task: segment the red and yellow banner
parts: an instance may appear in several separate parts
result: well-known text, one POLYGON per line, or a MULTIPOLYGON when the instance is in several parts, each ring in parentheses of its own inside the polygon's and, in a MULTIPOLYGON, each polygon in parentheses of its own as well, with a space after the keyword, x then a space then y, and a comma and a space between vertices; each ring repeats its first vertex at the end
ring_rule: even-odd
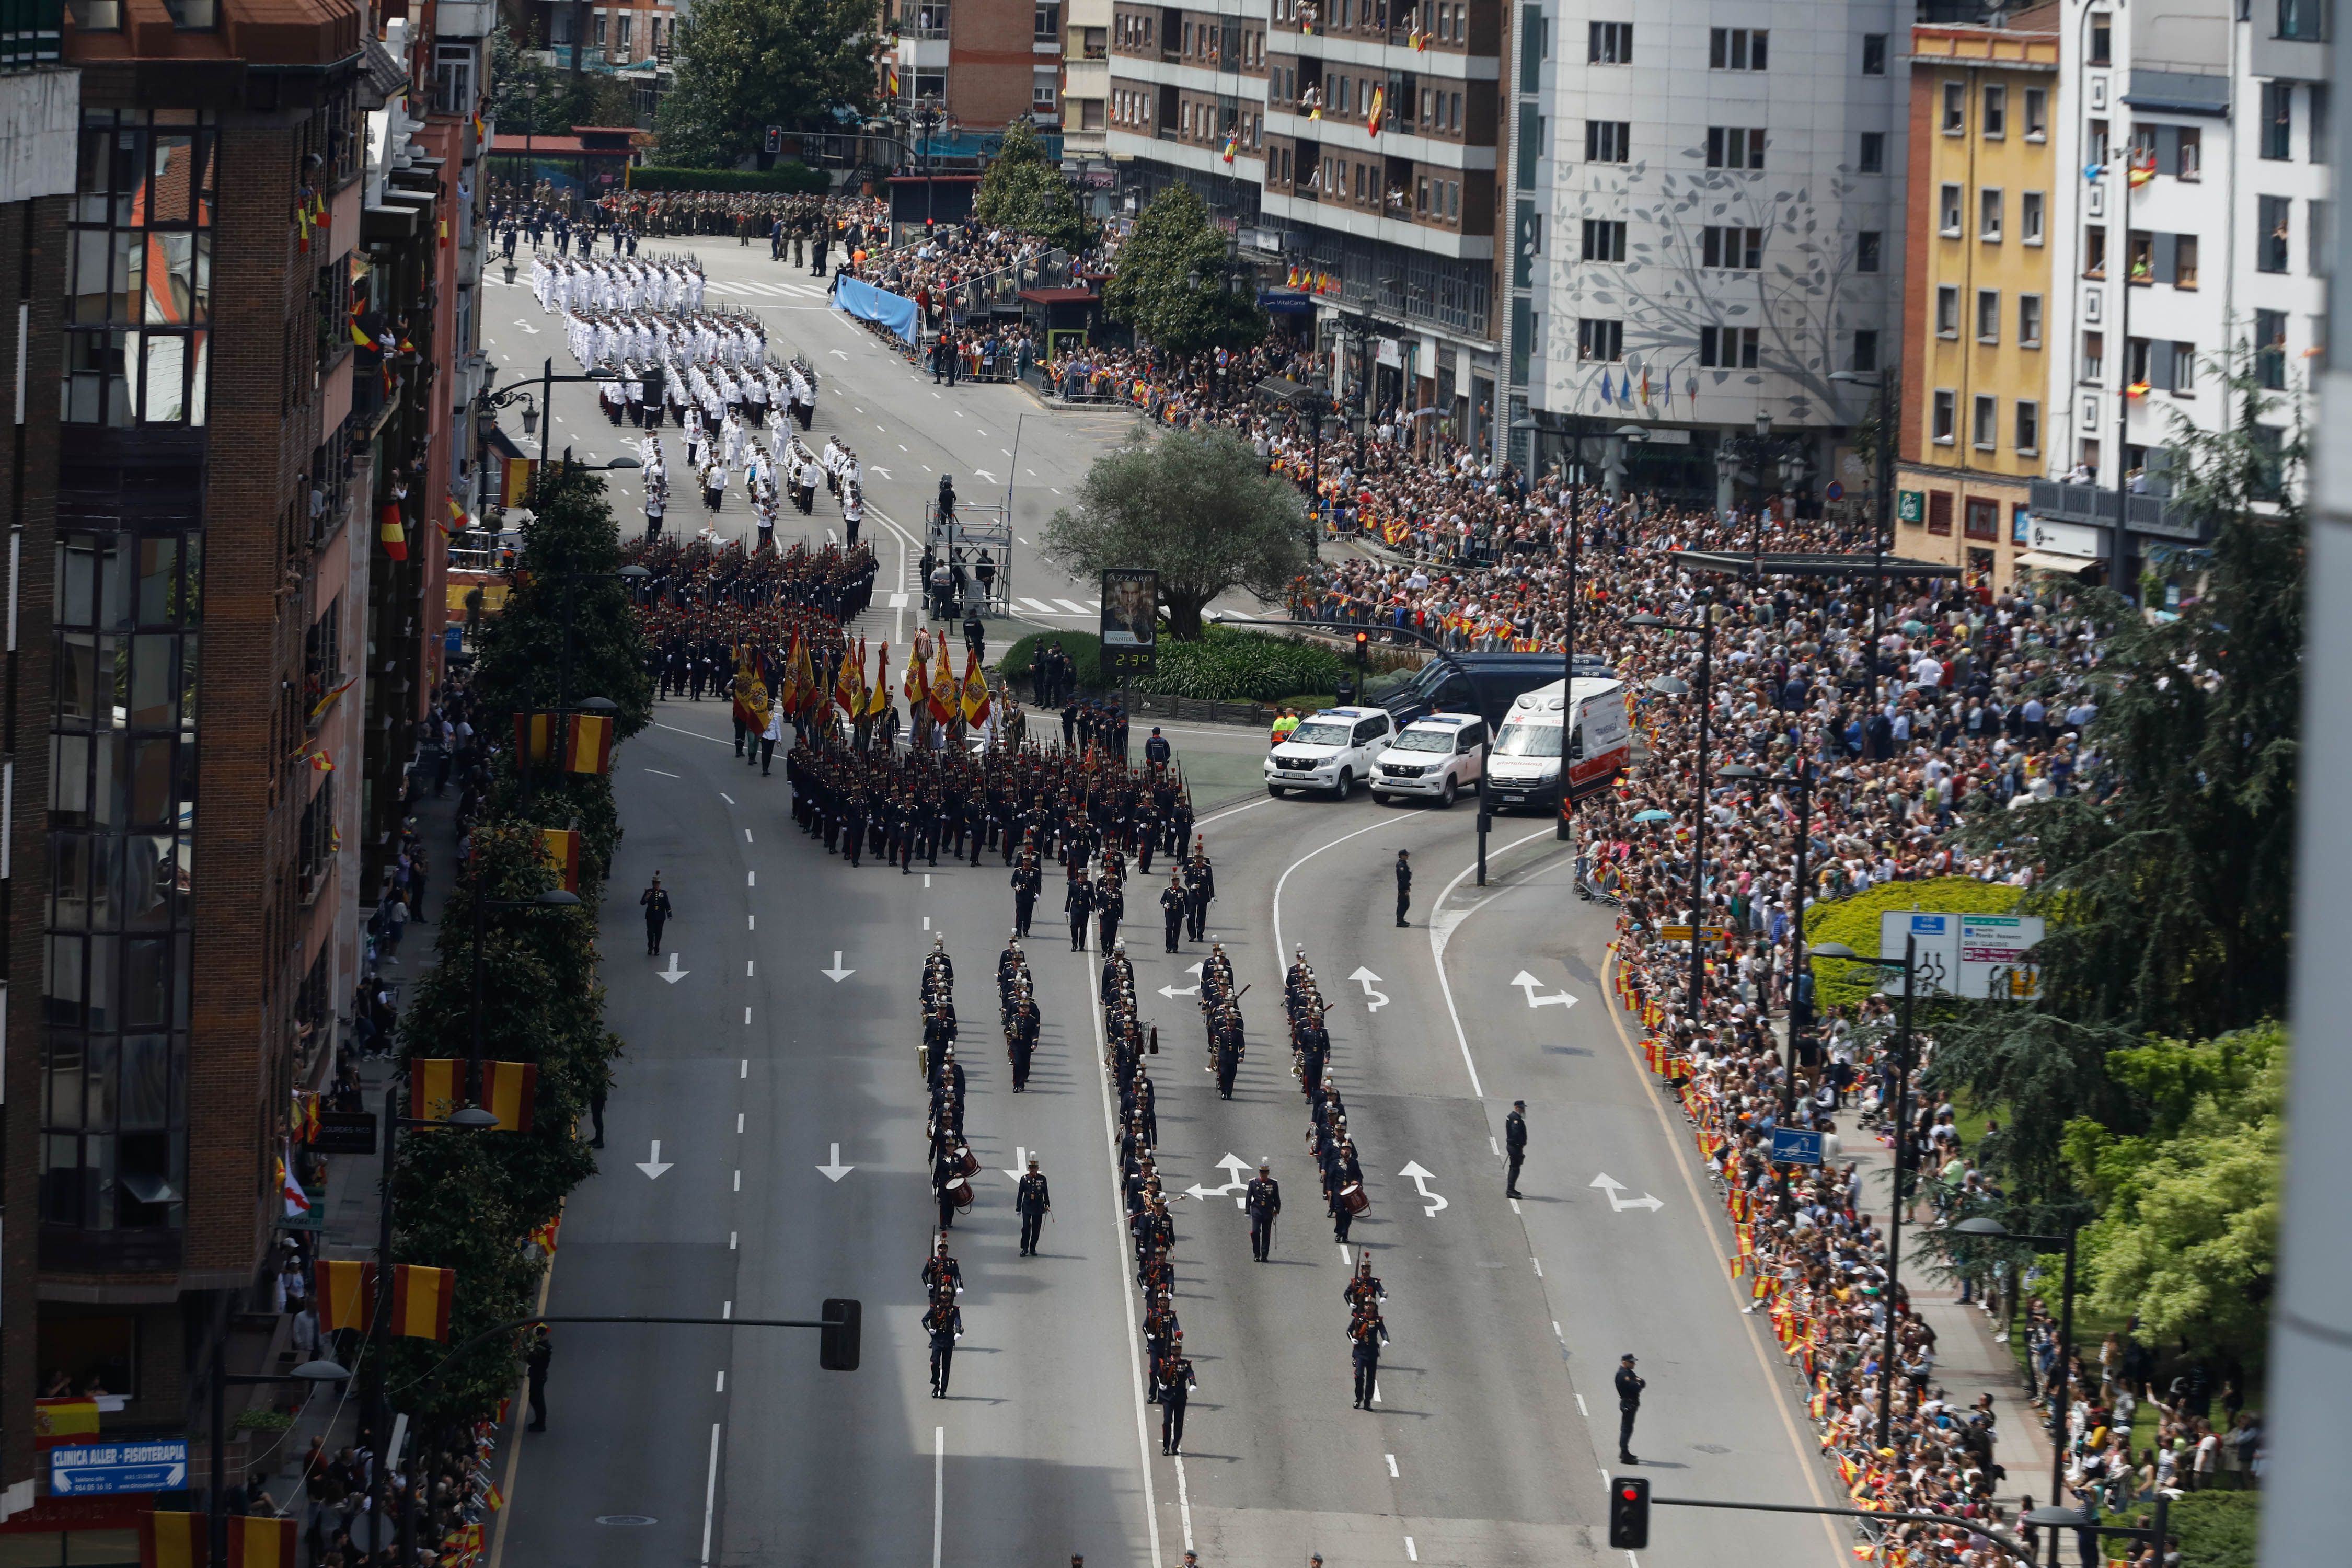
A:
POLYGON ((226 1568, 297 1568, 297 1528, 295 1520, 232 1516, 227 1521, 226 1568))
POLYGON ((205 1568, 209 1557, 208 1516, 201 1513, 172 1512, 150 1512, 140 1515, 140 1562, 142 1568, 205 1568))
POLYGON ((566 771, 575 773, 607 774, 611 772, 614 729, 614 719, 605 715, 583 713, 571 718, 564 752, 566 771))
POLYGON ((534 765, 546 762, 553 753, 557 727, 557 715, 545 712, 517 712, 514 716, 516 754, 523 763, 534 765))
POLYGON ((578 889, 578 874, 581 851, 581 834, 575 829, 545 828, 541 830, 543 851, 550 864, 557 870, 562 887, 567 891, 576 893, 578 889))
POLYGON ((404 562, 408 558, 406 534, 401 510, 397 503, 387 503, 380 510, 379 538, 388 558, 397 562, 404 562))
POLYGON ((373 1263, 352 1260, 320 1260, 315 1267, 315 1294, 320 1329, 330 1331, 344 1329, 367 1330, 372 1324, 377 1289, 376 1268, 373 1263))
POLYGON ((414 1265, 398 1265, 394 1270, 393 1314, 390 1328, 395 1335, 447 1341, 456 1271, 414 1265))
POLYGON ((100 1429, 100 1413, 95 1398, 85 1397, 36 1399, 34 1403, 35 1447, 43 1448, 79 1442, 97 1436, 100 1429))

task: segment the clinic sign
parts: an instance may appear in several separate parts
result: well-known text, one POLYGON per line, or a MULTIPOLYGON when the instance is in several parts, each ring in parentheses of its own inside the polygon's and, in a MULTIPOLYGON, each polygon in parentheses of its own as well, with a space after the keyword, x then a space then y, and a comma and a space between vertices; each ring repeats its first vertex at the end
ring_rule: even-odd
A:
POLYGON ((50 1495, 62 1498, 182 1489, 186 1484, 189 1465, 188 1444, 184 1439, 159 1439, 147 1441, 88 1445, 49 1450, 52 1467, 50 1495))
MULTIPOLYGON (((2042 918, 2011 915, 1889 910, 1882 912, 1879 952, 1885 957, 1900 957, 1907 941, 1912 944, 1916 996, 1950 995, 1974 999, 2031 997, 2036 994, 2037 967, 2031 954, 2042 940, 2045 927, 2042 918)), ((1882 990, 1899 996, 1903 987, 1901 971, 1885 971, 1882 990)))

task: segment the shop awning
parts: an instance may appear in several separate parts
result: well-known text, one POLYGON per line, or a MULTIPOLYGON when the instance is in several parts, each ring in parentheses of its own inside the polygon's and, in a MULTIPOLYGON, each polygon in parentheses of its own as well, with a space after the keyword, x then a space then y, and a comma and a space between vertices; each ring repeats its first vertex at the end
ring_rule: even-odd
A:
POLYGON ((2013 559, 2018 566, 2059 573, 2076 574, 2103 563, 2098 559, 2045 551, 2029 551, 2019 554, 2013 559))

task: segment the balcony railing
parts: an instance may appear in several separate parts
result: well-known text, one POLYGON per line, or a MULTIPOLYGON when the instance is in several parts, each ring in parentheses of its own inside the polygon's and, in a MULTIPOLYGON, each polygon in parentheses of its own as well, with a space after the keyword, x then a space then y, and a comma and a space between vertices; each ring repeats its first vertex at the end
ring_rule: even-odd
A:
POLYGON ((17 71, 58 62, 61 57, 61 33, 65 8, 64 0, 0 0, 0 70, 17 71))

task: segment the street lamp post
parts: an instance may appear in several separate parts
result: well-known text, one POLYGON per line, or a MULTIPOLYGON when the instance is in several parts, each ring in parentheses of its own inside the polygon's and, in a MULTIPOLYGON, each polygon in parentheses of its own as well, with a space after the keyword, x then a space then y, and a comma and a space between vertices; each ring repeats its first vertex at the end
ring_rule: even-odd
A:
MULTIPOLYGON (((1693 833, 1690 859, 1690 918, 1692 952, 1687 1005, 1689 1022, 1694 1034, 1700 1028, 1706 943, 1703 938, 1704 891, 1702 887, 1706 803, 1706 752, 1708 739, 1712 647, 1716 608, 1702 593, 1697 605, 1701 621, 1701 657, 1697 687, 1697 724, 1693 833)), ((1662 696, 1676 697, 1692 691, 1688 684, 1671 675, 1663 675, 1651 681, 1649 689, 1662 696)), ((1661 616, 1646 613, 1629 617, 1629 626, 1662 628, 1672 625, 1661 616)))
MULTIPOLYGON (((2057 1382, 2050 1394, 2049 1425, 2053 1455, 2051 1501, 2056 1507, 2063 1481, 2067 1404, 2071 1396, 2074 1310, 2076 1279, 2078 1226, 2069 1225, 2063 1237, 2011 1232, 2000 1221, 1985 1215, 1960 1220, 1953 1227, 1956 1232, 1990 1240, 2007 1240, 2063 1248, 2062 1320, 2057 1358, 2057 1382)), ((2058 1562, 2054 1532, 2050 1563, 2058 1562)))
POLYGON ((1875 388, 1878 392, 1877 437, 1874 444, 1874 485, 1876 492, 1873 512, 1873 555, 1871 633, 1867 654, 1871 710, 1878 710, 1880 688, 1880 649, 1884 593, 1884 559, 1892 528, 1895 445, 1899 428, 1900 363, 1891 365, 1882 374, 1852 371, 1832 372, 1831 381, 1875 388))
POLYGON ((226 1490, 226 1402, 229 1387, 299 1383, 315 1384, 347 1380, 352 1373, 331 1359, 317 1358, 299 1364, 287 1373, 230 1373, 226 1369, 226 1321, 221 1322, 211 1360, 209 1429, 210 1464, 207 1533, 212 1563, 227 1563, 227 1511, 224 1504, 226 1490))
MULTIPOLYGON (((1811 773, 1801 752, 1794 777, 1773 777, 1748 764, 1735 763, 1718 770, 1718 777, 1748 780, 1753 784, 1793 788, 1798 794, 1798 835, 1796 849, 1790 970, 1793 1005, 1795 989, 1804 973, 1804 932, 1803 922, 1810 832, 1811 773)), ((1781 1103, 1781 1121, 1785 1123, 1793 1112, 1795 1075, 1800 1020, 1792 1005, 1781 1103)))
POLYGON ((1891 1405, 1896 1332, 1895 1298, 1899 1284, 1902 1218, 1906 1200, 1904 1179, 1908 1142, 1907 1121, 1916 965, 1916 938, 1906 935, 1903 958, 1864 959, 1845 943, 1821 943, 1812 951, 1812 958, 1869 963, 1889 969, 1899 968, 1904 976, 1896 1047, 1896 1086, 1886 1290, 1882 1303, 1885 1329, 1881 1357, 1877 1444, 1882 1450, 1891 1445, 1891 1405))

